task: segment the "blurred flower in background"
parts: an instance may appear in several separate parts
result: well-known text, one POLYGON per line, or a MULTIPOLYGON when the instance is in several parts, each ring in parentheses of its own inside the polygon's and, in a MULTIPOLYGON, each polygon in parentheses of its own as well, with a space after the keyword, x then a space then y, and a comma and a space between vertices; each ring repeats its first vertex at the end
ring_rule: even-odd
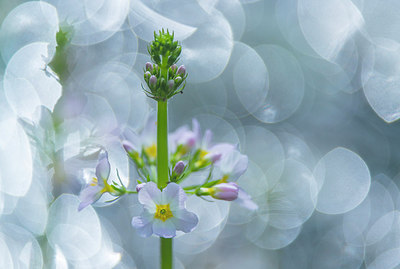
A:
MULTIPOLYGON (((213 186, 207 186, 196 194, 212 202, 204 202, 194 193, 186 198, 186 210, 197 216, 196 228, 175 226, 176 236, 174 242, 176 268, 245 268, 324 269, 395 268, 399 266, 399 207, 399 155, 400 79, 400 2, 393 0, 218 0, 214 1, 190 0, 145 1, 141 0, 67 1, 29 1, 18 0, 0 2, 0 268, 157 268, 159 261, 153 250, 158 248, 157 237, 142 238, 131 226, 132 217, 142 216, 144 201, 137 195, 124 196, 117 200, 113 192, 143 192, 151 185, 136 181, 146 174, 138 174, 134 168, 156 160, 154 102, 143 94, 142 86, 160 82, 145 48, 156 30, 170 29, 182 47, 181 61, 186 65, 170 67, 175 76, 165 84, 167 90, 175 94, 185 85, 184 93, 172 99, 169 106, 171 171, 176 181, 185 175, 190 163, 183 157, 198 150, 197 168, 213 164, 213 186), (81 190, 93 183, 93 177, 97 178, 96 191, 79 198, 81 190), (116 188, 97 197, 107 183, 116 188), (87 206, 78 213, 78 206, 87 206)), ((182 186, 188 190, 209 176, 209 168, 190 174, 182 186)))

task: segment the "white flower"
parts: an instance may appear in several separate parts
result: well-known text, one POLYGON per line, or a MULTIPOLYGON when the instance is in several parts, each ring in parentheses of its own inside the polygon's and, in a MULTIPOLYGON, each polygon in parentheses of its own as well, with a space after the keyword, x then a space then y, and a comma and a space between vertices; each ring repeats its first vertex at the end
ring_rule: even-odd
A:
POLYGON ((104 193, 108 192, 112 193, 113 191, 112 187, 107 183, 110 173, 110 165, 107 152, 103 152, 99 157, 99 161, 96 168, 96 178, 93 178, 93 181, 89 184, 81 191, 80 196, 81 203, 79 205, 78 210, 80 211, 89 205, 95 203, 104 193))
MULTIPOLYGON (((124 144, 128 144, 130 149, 140 153, 143 149, 144 152, 150 160, 155 161, 157 152, 157 132, 156 115, 155 113, 151 113, 142 131, 138 134, 129 129, 124 134, 125 139, 124 144)), ((128 149, 124 146, 125 150, 128 149)))
POLYGON ((231 181, 235 181, 247 170, 248 164, 248 157, 240 153, 236 148, 236 147, 230 144, 221 143, 216 145, 211 149, 210 153, 216 152, 222 155, 219 160, 216 164, 214 175, 223 179, 223 182, 227 182, 227 180, 231 181))
POLYGON ((198 218, 195 214, 190 212, 185 209, 185 202, 187 198, 186 194, 182 188, 176 183, 169 183, 162 193, 155 183, 149 181, 140 191, 138 197, 139 201, 144 207, 142 214, 132 219, 132 225, 142 237, 148 237, 154 233, 155 235, 166 238, 171 238, 175 236, 177 230, 187 233, 192 231, 196 226, 198 222, 198 218))

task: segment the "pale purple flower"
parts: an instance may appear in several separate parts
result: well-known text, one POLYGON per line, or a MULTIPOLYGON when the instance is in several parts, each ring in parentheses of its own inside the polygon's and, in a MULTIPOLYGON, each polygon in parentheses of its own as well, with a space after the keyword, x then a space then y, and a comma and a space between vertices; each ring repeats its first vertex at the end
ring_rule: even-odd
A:
POLYGON ((99 161, 96 167, 96 178, 93 178, 92 182, 87 185, 81 192, 79 197, 81 201, 78 207, 79 212, 80 211, 89 205, 94 203, 106 192, 111 191, 111 186, 107 183, 110 173, 110 164, 108 160, 108 156, 106 152, 100 154, 99 161))
POLYGON ((236 148, 236 147, 230 144, 217 144, 210 150, 210 154, 214 154, 219 153, 221 154, 220 160, 216 163, 215 168, 215 175, 219 177, 223 177, 225 181, 228 179, 231 181, 235 181, 247 170, 248 164, 248 157, 240 153, 236 148))
POLYGON ((228 182, 230 183, 221 183, 216 185, 211 188, 211 196, 216 199, 228 201, 232 201, 237 199, 238 197, 239 192, 239 188, 237 184, 233 182, 228 182))
POLYGON ((235 148, 232 144, 224 143, 220 143, 208 149, 202 149, 203 152, 207 154, 204 155, 204 158, 209 160, 213 163, 216 163, 230 154, 235 148))
POLYGON ((143 149, 145 153, 150 159, 155 160, 156 158, 156 148, 157 134, 156 115, 155 113, 151 113, 148 118, 144 127, 141 132, 137 133, 129 129, 124 132, 124 139, 122 143, 125 150, 129 155, 132 151, 139 152, 143 149))
POLYGON ((179 128, 174 132, 170 134, 169 135, 169 146, 170 152, 174 152, 177 150, 178 146, 181 146, 181 150, 182 150, 181 154, 183 155, 189 152, 197 143, 197 135, 196 131, 195 131, 198 125, 198 124, 197 120, 193 119, 192 124, 192 130, 190 130, 188 126, 183 126, 179 128))
POLYGON ((190 212, 185 209, 185 202, 187 198, 186 194, 182 188, 176 183, 170 183, 161 191, 154 182, 148 182, 140 191, 138 197, 139 201, 144 207, 142 214, 132 219, 132 225, 142 237, 146 237, 151 236, 153 233, 158 236, 166 238, 171 238, 175 236, 177 230, 187 233, 192 231, 196 226, 198 222, 198 218, 194 213, 190 212))
POLYGON ((122 143, 123 147, 128 154, 133 154, 133 153, 138 151, 136 149, 135 151, 135 147, 130 141, 126 140, 123 140, 122 143))
POLYGON ((141 184, 137 184, 136 187, 136 191, 138 192, 147 184, 145 183, 139 183, 141 184))

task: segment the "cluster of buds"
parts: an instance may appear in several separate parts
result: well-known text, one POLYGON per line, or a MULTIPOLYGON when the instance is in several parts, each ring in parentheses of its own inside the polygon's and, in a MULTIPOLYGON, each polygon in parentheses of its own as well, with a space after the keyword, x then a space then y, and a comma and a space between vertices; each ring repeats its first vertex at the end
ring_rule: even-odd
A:
POLYGON ((165 33, 163 29, 158 35, 154 33, 155 40, 149 44, 148 51, 154 63, 147 62, 144 71, 144 78, 149 90, 143 88, 147 96, 157 101, 165 101, 178 93, 182 93, 185 86, 185 82, 187 75, 185 67, 182 65, 177 67, 176 63, 179 59, 181 48, 177 41, 174 41, 174 34, 171 35, 168 30, 165 33))
POLYGON ((178 61, 181 51, 181 47, 178 43, 178 41, 174 41, 174 33, 170 34, 168 29, 166 33, 163 28, 158 35, 154 31, 154 41, 152 41, 148 47, 148 52, 151 57, 152 61, 160 65, 166 60, 168 61, 164 64, 167 64, 170 66, 174 64, 178 61))

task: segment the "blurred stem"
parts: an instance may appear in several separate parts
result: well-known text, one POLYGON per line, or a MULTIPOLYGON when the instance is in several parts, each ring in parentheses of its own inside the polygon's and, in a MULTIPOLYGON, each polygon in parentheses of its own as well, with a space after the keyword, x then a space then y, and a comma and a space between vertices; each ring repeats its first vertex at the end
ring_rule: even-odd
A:
MULTIPOLYGON (((167 106, 167 102, 158 101, 157 114, 157 184, 160 189, 167 187, 169 173, 168 168, 168 123, 167 106)), ((160 238, 160 247, 161 269, 172 269, 172 239, 160 238)))
POLYGON ((59 79, 61 85, 64 86, 64 82, 66 81, 69 76, 69 73, 67 59, 67 49, 70 42, 70 38, 72 30, 68 28, 64 30, 60 28, 56 35, 56 40, 57 44, 55 53, 52 59, 49 63, 48 66, 58 75, 59 79))

